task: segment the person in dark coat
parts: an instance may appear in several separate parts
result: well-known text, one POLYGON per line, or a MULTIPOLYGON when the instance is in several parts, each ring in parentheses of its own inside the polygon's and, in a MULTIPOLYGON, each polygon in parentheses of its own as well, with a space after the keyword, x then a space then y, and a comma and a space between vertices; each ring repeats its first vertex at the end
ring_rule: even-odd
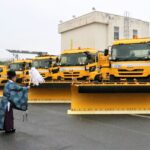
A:
POLYGON ((2 100, 0 102, 0 130, 4 130, 7 133, 13 133, 15 132, 14 125, 13 109, 21 110, 22 111, 26 111, 28 108, 28 91, 29 87, 26 87, 20 86, 15 83, 16 81, 16 75, 15 71, 8 71, 7 75, 8 79, 8 82, 5 84, 4 89, 2 100))

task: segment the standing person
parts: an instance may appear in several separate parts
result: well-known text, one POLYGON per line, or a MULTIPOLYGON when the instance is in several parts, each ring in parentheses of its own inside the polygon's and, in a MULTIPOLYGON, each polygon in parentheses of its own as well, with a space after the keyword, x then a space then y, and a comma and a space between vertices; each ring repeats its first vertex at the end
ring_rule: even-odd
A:
POLYGON ((25 111, 27 110, 28 106, 28 91, 29 87, 26 87, 20 86, 15 83, 16 81, 16 75, 15 71, 8 71, 7 75, 8 79, 8 82, 5 84, 4 89, 2 100, 0 102, 0 130, 4 130, 7 133, 14 133, 15 131, 14 126, 13 109, 13 108, 18 110, 25 111))

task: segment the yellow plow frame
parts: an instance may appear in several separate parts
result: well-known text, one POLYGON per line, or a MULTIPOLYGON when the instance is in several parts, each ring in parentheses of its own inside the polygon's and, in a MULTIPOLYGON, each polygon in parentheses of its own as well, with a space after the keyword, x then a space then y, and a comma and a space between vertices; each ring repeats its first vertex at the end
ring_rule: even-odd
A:
POLYGON ((68 110, 68 114, 75 115, 83 115, 104 114, 150 114, 150 83, 100 83, 98 84, 86 83, 84 84, 76 84, 72 85, 71 92, 71 108, 72 109, 68 110))
POLYGON ((71 84, 70 82, 56 81, 54 82, 47 82, 42 84, 38 86, 31 86, 31 89, 29 91, 29 103, 70 103, 71 101, 71 84))

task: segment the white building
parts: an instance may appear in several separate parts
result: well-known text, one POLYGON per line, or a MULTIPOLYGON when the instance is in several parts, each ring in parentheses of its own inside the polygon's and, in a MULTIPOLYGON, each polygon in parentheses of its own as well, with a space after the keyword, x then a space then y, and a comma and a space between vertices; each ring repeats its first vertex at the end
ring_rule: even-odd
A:
POLYGON ((83 48, 94 48, 100 50, 102 50, 106 48, 110 45, 111 45, 114 40, 119 39, 132 38, 135 36, 137 36, 141 38, 145 37, 149 37, 149 22, 144 21, 137 19, 122 16, 105 13, 97 11, 95 11, 73 19, 66 22, 61 23, 58 28, 59 32, 61 35, 61 50, 80 47, 83 48))

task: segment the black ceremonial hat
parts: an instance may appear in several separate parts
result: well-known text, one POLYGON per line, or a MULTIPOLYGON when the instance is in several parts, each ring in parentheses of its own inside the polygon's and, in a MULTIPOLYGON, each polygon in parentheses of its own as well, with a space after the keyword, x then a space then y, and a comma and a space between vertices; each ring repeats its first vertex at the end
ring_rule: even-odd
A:
POLYGON ((16 72, 12 70, 9 70, 7 73, 7 77, 10 79, 16 76, 16 72))

